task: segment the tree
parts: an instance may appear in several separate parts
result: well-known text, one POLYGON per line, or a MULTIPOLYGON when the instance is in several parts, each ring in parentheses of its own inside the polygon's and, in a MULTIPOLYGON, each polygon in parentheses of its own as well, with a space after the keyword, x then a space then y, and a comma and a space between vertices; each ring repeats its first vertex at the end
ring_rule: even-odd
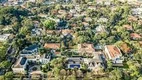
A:
POLYGON ((142 80, 142 79, 141 75, 137 80, 142 80))
POLYGON ((108 69, 112 69, 112 62, 113 61, 109 60, 108 59, 107 64, 108 69))
POLYGON ((56 29, 56 25, 55 27, 56 22, 52 20, 46 20, 42 23, 45 28, 51 30, 56 29))
POLYGON ((4 77, 5 76, 0 76, 0 80, 5 80, 4 77))
POLYGON ((5 78, 12 79, 14 74, 12 73, 14 72, 6 72, 5 77, 5 78))
POLYGON ((8 61, 4 61, 0 63, 0 68, 3 68, 1 69, 6 68, 10 66, 10 62, 8 61))
POLYGON ((81 70, 77 70, 77 77, 80 77, 78 78, 83 77, 83 72, 81 70))
POLYGON ((27 35, 29 32, 30 34, 30 32, 29 28, 25 26, 26 27, 22 27, 20 30, 20 34, 27 35))

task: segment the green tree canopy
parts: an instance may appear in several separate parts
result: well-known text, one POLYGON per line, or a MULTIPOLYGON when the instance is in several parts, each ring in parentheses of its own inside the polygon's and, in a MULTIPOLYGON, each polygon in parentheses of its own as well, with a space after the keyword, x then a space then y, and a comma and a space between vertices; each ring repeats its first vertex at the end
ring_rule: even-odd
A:
POLYGON ((43 22, 43 26, 47 29, 51 30, 56 29, 56 25, 55 27, 56 22, 52 20, 46 20, 43 22))

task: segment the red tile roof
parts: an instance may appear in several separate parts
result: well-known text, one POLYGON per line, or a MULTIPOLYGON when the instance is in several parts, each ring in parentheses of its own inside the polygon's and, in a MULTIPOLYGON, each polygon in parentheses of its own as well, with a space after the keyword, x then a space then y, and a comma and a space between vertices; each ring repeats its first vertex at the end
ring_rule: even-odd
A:
POLYGON ((73 32, 73 30, 67 29, 63 29, 65 30, 61 30, 62 34, 72 34, 73 32))
POLYGON ((136 39, 141 38, 141 36, 139 34, 135 33, 131 33, 130 36, 131 38, 135 38, 136 39))
POLYGON ((121 55, 120 49, 114 45, 107 45, 106 47, 108 50, 111 57, 112 58, 114 58, 118 56, 119 55, 121 55))
POLYGON ((60 49, 60 43, 45 43, 44 47, 46 48, 55 49, 60 49))

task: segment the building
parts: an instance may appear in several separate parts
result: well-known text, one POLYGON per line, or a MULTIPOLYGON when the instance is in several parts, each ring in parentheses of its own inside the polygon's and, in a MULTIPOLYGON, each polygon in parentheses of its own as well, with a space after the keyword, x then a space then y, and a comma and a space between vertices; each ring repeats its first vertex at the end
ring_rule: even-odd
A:
POLYGON ((114 62, 112 63, 118 63, 122 64, 123 62, 122 58, 121 60, 122 54, 120 50, 117 46, 113 45, 107 45, 103 48, 106 48, 104 49, 106 57, 111 60, 114 62))
POLYGON ((39 36, 43 34, 42 30, 43 32, 43 29, 41 28, 34 28, 33 30, 32 28, 31 35, 34 36, 39 36))
POLYGON ((100 25, 96 27, 95 30, 96 33, 100 33, 107 32, 105 28, 105 27, 106 26, 100 25))
POLYGON ((81 55, 92 56, 93 56, 93 54, 95 51, 94 45, 92 44, 82 43, 84 44, 78 44, 78 51, 81 55))
POLYGON ((104 63, 100 54, 96 53, 94 53, 94 57, 92 58, 85 58, 83 59, 85 64, 89 65, 88 66, 88 69, 93 70, 95 70, 101 67, 102 68, 104 68, 104 63))
POLYGON ((141 36, 139 34, 135 33, 131 33, 130 36, 130 38, 134 40, 141 39, 141 36))
POLYGON ((109 20, 106 18, 102 18, 104 17, 100 18, 96 21, 99 22, 107 22, 109 20))
POLYGON ((112 0, 96 0, 96 3, 100 5, 104 4, 105 5, 111 5, 111 1, 114 1, 112 0))
POLYGON ((133 29, 131 25, 125 24, 127 25, 123 25, 124 28, 129 31, 132 31, 133 29))
POLYGON ((62 35, 66 36, 67 35, 72 35, 73 34, 73 30, 67 29, 63 29, 65 30, 61 30, 62 35))
POLYGON ((11 34, 1 34, 0 37, 0 41, 5 41, 9 39, 10 35, 11 34))
POLYGON ((25 57, 20 57, 12 67, 13 72, 16 73, 20 73, 25 74, 26 73, 25 69, 26 71, 27 62, 27 58, 25 57))
POLYGON ((31 46, 24 48, 21 52, 20 56, 31 56, 37 54, 38 54, 38 46, 36 45, 31 45, 31 46))
POLYGON ((90 17, 86 17, 85 16, 84 21, 89 22, 93 21, 92 20, 90 17))
POLYGON ((133 15, 141 15, 142 13, 142 8, 134 8, 131 10, 133 15))
POLYGON ((54 56, 58 56, 59 55, 60 57, 60 51, 59 50, 61 46, 60 43, 45 43, 44 46, 44 48, 49 49, 51 49, 51 53, 52 52, 54 56))
POLYGON ((50 49, 54 49, 55 50, 60 49, 60 43, 45 43, 44 47, 50 49))
POLYGON ((129 4, 142 3, 142 0, 119 0, 117 1, 124 2, 128 2, 129 4))
POLYGON ((69 57, 71 58, 67 58, 67 68, 73 69, 76 68, 81 68, 81 64, 83 61, 84 60, 80 57, 69 57))

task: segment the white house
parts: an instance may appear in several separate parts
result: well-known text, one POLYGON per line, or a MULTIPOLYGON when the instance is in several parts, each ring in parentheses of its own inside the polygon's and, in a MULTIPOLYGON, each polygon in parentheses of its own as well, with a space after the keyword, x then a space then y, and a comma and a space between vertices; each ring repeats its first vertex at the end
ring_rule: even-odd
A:
POLYGON ((12 67, 13 72, 16 73, 20 73, 25 74, 27 72, 25 71, 27 64, 27 58, 25 57, 20 57, 12 67))
POLYGON ((85 64, 89 65, 88 66, 88 69, 93 70, 100 68, 104 68, 104 64, 102 59, 100 55, 101 54, 95 53, 94 52, 94 57, 92 58, 85 58, 83 59, 85 64))
POLYGON ((131 10, 133 15, 141 15, 142 13, 142 8, 134 8, 131 10))
POLYGON ((0 35, 0 41, 5 41, 9 38, 10 34, 4 34, 0 35))
POLYGON ((100 18, 96 21, 99 22, 107 22, 109 20, 106 18, 102 18, 104 17, 100 18))

